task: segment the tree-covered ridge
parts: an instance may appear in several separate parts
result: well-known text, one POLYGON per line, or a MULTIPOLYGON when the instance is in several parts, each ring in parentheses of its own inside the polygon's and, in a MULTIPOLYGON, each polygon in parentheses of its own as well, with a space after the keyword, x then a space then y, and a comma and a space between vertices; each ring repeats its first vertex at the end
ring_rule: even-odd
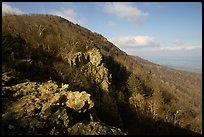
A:
MULTIPOLYGON (((169 69, 150 63, 138 58, 133 58, 119 49, 102 36, 78 25, 70 22, 60 17, 49 15, 24 15, 18 16, 14 15, 2 16, 2 60, 3 112, 2 116, 3 120, 3 128, 4 134, 101 134, 124 134, 109 125, 120 129, 127 134, 189 134, 202 133, 201 126, 202 117, 201 106, 201 80, 200 76, 190 73, 169 69), (27 126, 29 133, 23 133, 24 126, 19 129, 15 128, 15 122, 22 121, 29 117, 29 121, 41 117, 38 112, 42 112, 42 108, 34 104, 33 109, 37 108, 37 112, 34 111, 31 117, 30 113, 25 113, 26 116, 8 119, 7 115, 14 112, 8 109, 9 105, 15 104, 16 93, 20 94, 18 101, 24 100, 27 97, 29 101, 32 97, 33 87, 27 89, 26 94, 23 86, 15 90, 11 87, 17 87, 27 81, 34 82, 38 82, 38 87, 51 79, 58 87, 63 83, 69 84, 69 92, 79 91, 79 93, 85 92, 90 95, 94 105, 86 116, 72 112, 69 108, 59 109, 61 104, 56 107, 55 103, 47 106, 52 110, 52 105, 55 105, 54 110, 42 115, 46 116, 53 112, 54 117, 49 119, 55 119, 60 114, 68 115, 68 121, 71 121, 70 114, 73 118, 71 124, 66 124, 66 119, 52 123, 42 121, 49 125, 42 127, 31 125, 27 126), (90 132, 92 125, 93 129, 100 128, 97 132, 90 132), (56 122, 61 125, 63 129, 56 128, 56 122), (81 127, 77 130, 75 124, 81 127), (109 132, 112 128, 115 132, 109 132), (52 128, 48 128, 50 123, 52 128), (12 121, 14 125, 10 126, 12 121)), ((63 93, 70 103, 74 105, 67 93, 63 93)), ((60 89, 50 90, 57 93, 62 94, 60 89)), ((40 96, 39 99, 44 101, 45 96, 40 96)), ((39 90, 40 94, 46 92, 39 90)), ((53 95, 48 92, 48 97, 53 95)), ((79 101, 80 106, 84 103, 79 101)), ((39 118, 37 122, 42 122, 39 118)), ((33 94, 39 94, 34 92, 33 94)))

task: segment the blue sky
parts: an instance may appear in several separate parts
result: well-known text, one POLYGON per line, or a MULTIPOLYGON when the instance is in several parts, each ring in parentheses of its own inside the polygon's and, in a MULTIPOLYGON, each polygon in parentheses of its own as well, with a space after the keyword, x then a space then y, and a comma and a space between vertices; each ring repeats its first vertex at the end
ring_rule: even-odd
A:
POLYGON ((99 33, 108 38, 109 40, 127 53, 133 55, 137 55, 145 58, 152 56, 176 56, 189 57, 193 56, 202 57, 202 4, 198 2, 131 2, 124 2, 120 3, 116 2, 111 3, 107 2, 32 2, 4 2, 2 5, 2 15, 6 13, 25 14, 34 13, 59 15, 71 21, 89 29, 94 32, 99 33))

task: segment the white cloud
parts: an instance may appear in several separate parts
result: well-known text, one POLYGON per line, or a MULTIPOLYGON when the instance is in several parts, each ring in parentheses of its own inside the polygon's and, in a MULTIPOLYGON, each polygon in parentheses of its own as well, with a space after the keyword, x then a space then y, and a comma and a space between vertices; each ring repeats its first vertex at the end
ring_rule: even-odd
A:
POLYGON ((83 25, 87 23, 87 20, 83 19, 84 18, 79 18, 77 12, 70 8, 65 8, 67 9, 63 8, 60 10, 56 11, 52 11, 51 14, 52 14, 63 17, 63 18, 67 19, 72 22, 75 23, 79 23, 77 24, 83 25))
POLYGON ((159 45, 153 37, 147 36, 142 36, 138 35, 140 36, 122 36, 112 37, 110 40, 115 44, 120 47, 124 49, 133 48, 141 48, 152 47, 157 46, 155 47, 159 46, 159 45))
POLYGON ((148 13, 142 11, 136 7, 129 3, 125 2, 110 2, 112 3, 107 3, 105 6, 105 11, 108 11, 106 12, 111 13, 119 17, 127 19, 128 21, 132 21, 138 23, 142 22, 148 15, 148 13))
POLYGON ((201 46, 195 45, 186 44, 182 41, 180 40, 176 40, 170 44, 167 45, 157 41, 155 38, 150 36, 137 35, 135 36, 119 36, 113 37, 109 39, 107 39, 123 50, 129 52, 130 50, 133 51, 148 51, 146 52, 153 51, 161 51, 159 52, 166 51, 172 52, 179 51, 187 51, 198 50, 202 48, 201 46))
POLYGON ((11 6, 7 3, 2 3, 2 15, 11 14, 23 14, 23 12, 19 9, 11 6))

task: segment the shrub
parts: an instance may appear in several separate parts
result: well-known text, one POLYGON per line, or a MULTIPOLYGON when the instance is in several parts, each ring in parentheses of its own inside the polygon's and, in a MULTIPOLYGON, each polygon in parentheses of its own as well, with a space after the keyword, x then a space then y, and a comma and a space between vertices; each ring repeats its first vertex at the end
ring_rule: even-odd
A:
POLYGON ((131 74, 128 79, 127 83, 130 95, 134 93, 144 94, 142 93, 144 93, 143 86, 140 80, 139 81, 139 77, 138 79, 134 74, 131 74))

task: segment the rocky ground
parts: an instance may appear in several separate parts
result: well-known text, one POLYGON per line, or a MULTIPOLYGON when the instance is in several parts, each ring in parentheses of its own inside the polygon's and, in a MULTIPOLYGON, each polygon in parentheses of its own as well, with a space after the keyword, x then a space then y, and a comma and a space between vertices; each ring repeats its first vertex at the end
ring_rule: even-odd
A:
POLYGON ((3 134, 20 135, 38 134, 57 135, 67 134, 70 135, 84 134, 89 135, 122 135, 126 134, 119 129, 114 127, 109 126, 100 121, 94 111, 94 103, 90 94, 85 91, 71 91, 68 84, 63 84, 59 85, 55 82, 51 80, 46 82, 22 82, 17 84, 9 85, 9 81, 16 79, 8 76, 4 72, 3 76, 2 99, 3 110, 2 119, 2 130, 3 134))

